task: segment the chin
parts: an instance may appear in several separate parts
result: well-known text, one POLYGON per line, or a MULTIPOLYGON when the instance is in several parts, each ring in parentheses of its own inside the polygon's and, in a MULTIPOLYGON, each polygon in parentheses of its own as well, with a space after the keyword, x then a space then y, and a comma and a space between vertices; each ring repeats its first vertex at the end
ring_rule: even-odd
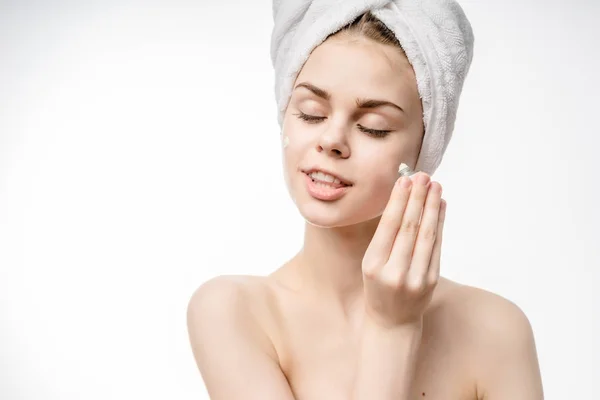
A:
POLYGON ((325 228, 333 228, 344 227, 361 224, 377 218, 382 214, 377 210, 369 210, 357 203, 348 202, 344 202, 345 199, 335 202, 323 202, 319 200, 310 198, 295 202, 299 211, 306 222, 314 226, 325 228))
POLYGON ((298 205, 298 210, 306 222, 317 227, 328 228, 332 228, 351 225, 354 224, 347 212, 343 212, 340 207, 330 204, 319 204, 317 200, 314 201, 298 205))

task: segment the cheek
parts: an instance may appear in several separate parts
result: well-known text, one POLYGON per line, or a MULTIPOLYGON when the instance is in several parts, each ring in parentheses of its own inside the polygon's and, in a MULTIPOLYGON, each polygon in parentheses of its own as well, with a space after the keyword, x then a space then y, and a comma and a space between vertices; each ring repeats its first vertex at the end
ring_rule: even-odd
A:
POLYGON ((291 121, 286 121, 283 127, 281 139, 285 157, 291 160, 299 161, 310 149, 314 144, 314 136, 313 131, 310 130, 298 125, 298 123, 292 119, 291 121))
POLYGON ((288 136, 284 133, 283 132, 281 136, 282 144, 282 148, 284 149, 288 147, 290 141, 288 136))
POLYGON ((384 173, 380 173, 373 178, 370 183, 370 193, 375 203, 382 207, 384 207, 388 200, 397 177, 384 173))
POLYGON ((371 219, 381 215, 388 203, 396 179, 396 175, 392 174, 388 171, 380 170, 380 171, 372 172, 363 176, 361 180, 361 188, 360 193, 357 193, 357 200, 356 208, 360 209, 361 219, 371 219))
POLYGON ((292 195, 293 195, 294 190, 292 186, 297 182, 301 174, 299 170, 301 162, 302 149, 299 145, 298 140, 295 140, 294 136, 284 133, 283 144, 283 155, 282 159, 283 163, 283 171, 286 184, 292 195))

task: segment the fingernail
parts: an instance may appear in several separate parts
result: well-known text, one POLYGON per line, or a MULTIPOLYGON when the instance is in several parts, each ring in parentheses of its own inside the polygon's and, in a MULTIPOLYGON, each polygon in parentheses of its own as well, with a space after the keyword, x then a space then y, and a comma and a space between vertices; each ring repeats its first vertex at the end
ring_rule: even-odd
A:
POLYGON ((410 187, 412 182, 410 178, 408 177, 402 177, 401 180, 401 186, 404 188, 408 188, 410 187))

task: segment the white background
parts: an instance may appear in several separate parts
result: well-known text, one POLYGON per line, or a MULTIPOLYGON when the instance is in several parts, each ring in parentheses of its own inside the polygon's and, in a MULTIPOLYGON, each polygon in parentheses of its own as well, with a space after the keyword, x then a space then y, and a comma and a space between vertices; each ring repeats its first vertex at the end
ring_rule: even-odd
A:
MULTIPOLYGON (((269 274, 301 247, 303 222, 288 196, 282 177, 280 148, 269 51, 272 22, 271 1, 166 1, 42 2, 0 1, 0 398, 10 400, 202 399, 207 397, 188 344, 185 315, 188 298, 202 282, 218 274, 269 274)), ((448 205, 442 272, 447 278, 493 291, 515 302, 526 312, 534 329, 547 399, 597 398, 600 373, 600 237, 599 184, 600 2, 593 0, 563 1, 515 0, 511 1, 462 1, 476 36, 474 61, 462 95, 454 136, 435 179, 443 184, 448 205)))

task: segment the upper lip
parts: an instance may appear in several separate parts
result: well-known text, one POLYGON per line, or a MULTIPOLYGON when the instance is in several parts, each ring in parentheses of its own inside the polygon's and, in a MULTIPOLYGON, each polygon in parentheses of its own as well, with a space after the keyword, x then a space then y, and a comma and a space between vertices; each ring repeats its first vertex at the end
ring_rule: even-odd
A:
POLYGON ((309 175, 314 172, 321 172, 325 174, 330 175, 339 180, 344 184, 350 186, 353 184, 348 180, 341 176, 326 169, 319 167, 315 167, 317 166, 306 169, 301 170, 306 174, 309 175))

